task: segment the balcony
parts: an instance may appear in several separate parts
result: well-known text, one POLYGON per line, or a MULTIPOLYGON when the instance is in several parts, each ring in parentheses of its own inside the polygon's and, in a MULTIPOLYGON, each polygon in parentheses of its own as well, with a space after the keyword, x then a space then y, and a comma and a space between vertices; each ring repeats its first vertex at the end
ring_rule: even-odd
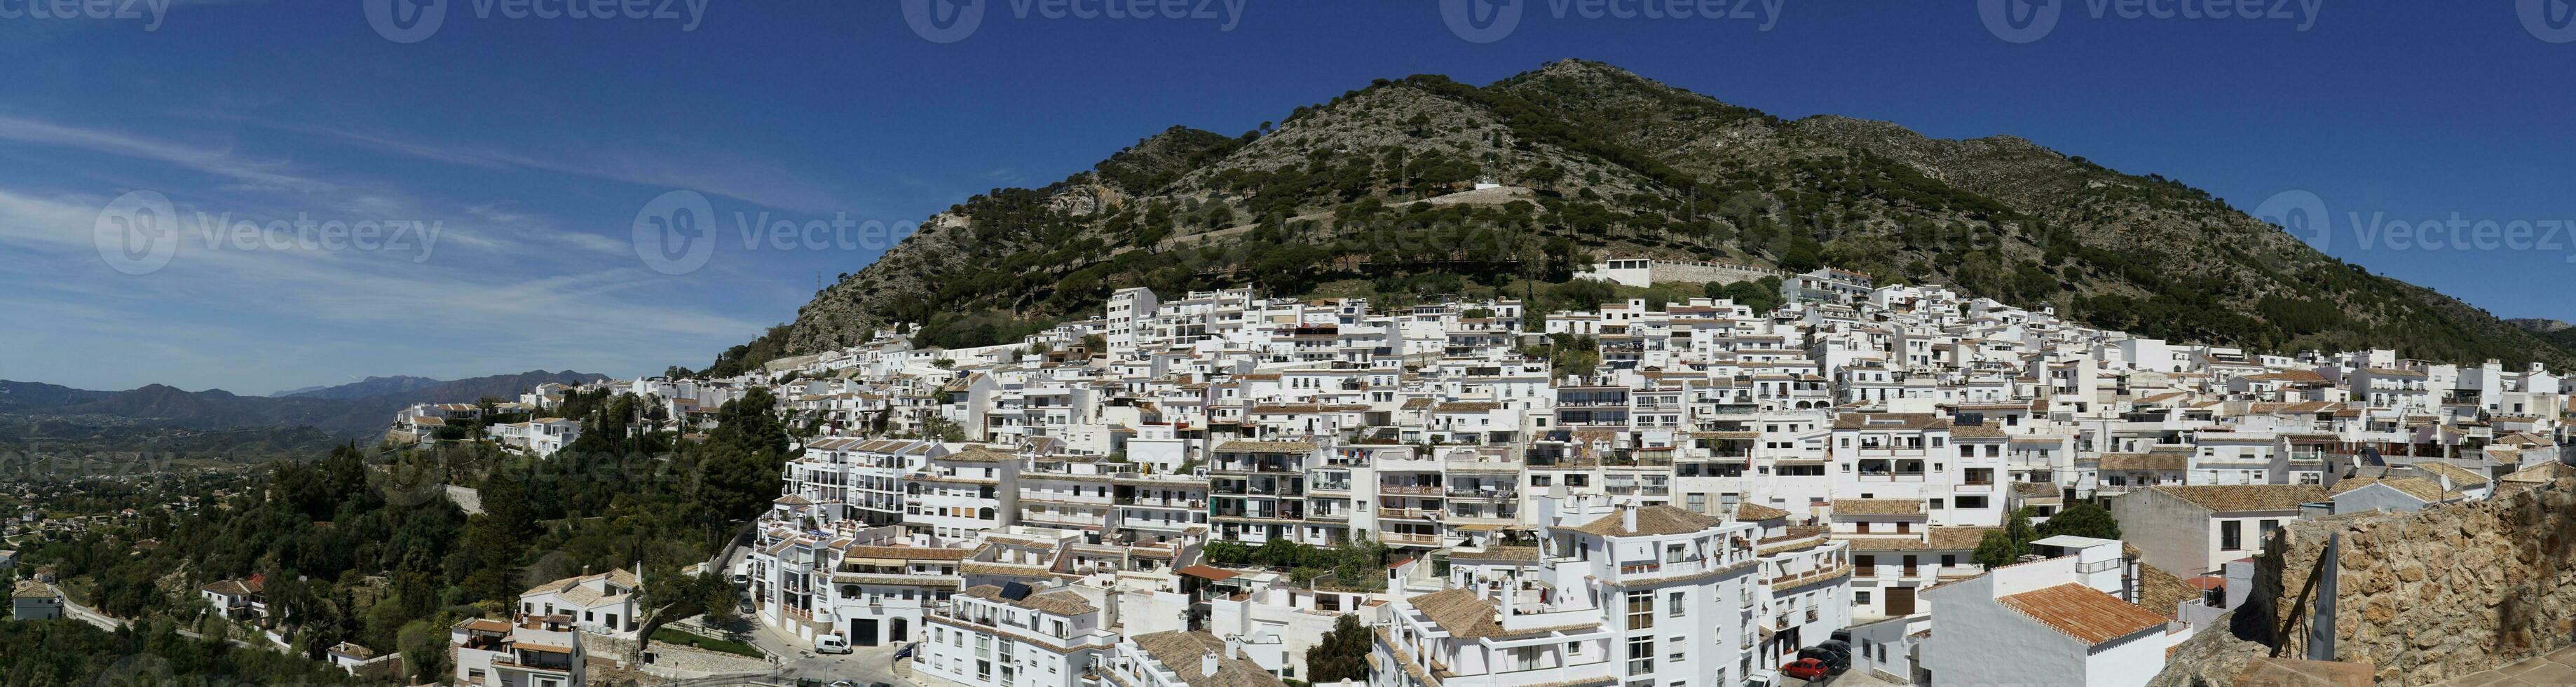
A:
POLYGON ((1383 532, 1380 536, 1381 542, 1389 544, 1399 544, 1429 546, 1439 546, 1443 545, 1442 537, 1435 534, 1420 534, 1393 532, 1383 532))
POLYGON ((1379 517, 1384 518, 1435 521, 1442 519, 1442 512, 1437 510, 1393 507, 1379 507, 1378 512, 1379 517))
POLYGON ((1806 572, 1786 574, 1772 579, 1769 585, 1775 590, 1785 590, 1829 579, 1852 572, 1852 567, 1847 565, 1836 565, 1806 572))
POLYGON ((1381 485, 1379 489, 1380 493, 1389 494, 1438 497, 1444 495, 1445 491, 1437 485, 1381 485))

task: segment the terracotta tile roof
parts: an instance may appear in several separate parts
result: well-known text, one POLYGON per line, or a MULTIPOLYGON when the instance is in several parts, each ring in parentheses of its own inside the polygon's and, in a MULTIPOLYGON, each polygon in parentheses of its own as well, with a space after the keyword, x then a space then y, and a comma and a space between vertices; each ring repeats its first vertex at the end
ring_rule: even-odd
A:
POLYGON ((1539 546, 1488 546, 1476 551, 1453 549, 1450 554, 1451 560, 1490 560, 1513 561, 1535 561, 1541 558, 1539 546))
POLYGON ((2204 485, 2192 486, 2165 485, 2149 487, 2216 512, 2285 511, 2296 510, 2300 504, 2324 500, 2327 495, 2325 488, 2317 485, 2204 485))
POLYGON ((2491 481, 2486 475, 2453 464, 2437 462, 2423 462, 2414 464, 2415 468, 2446 478, 2457 488, 2472 488, 2487 484, 2491 481))
POLYGON ((1637 507, 1635 529, 1626 528, 1624 514, 1615 512, 1570 529, 1598 536, 1654 536, 1687 534, 1702 531, 1717 523, 1714 519, 1671 506, 1659 504, 1637 507))
POLYGON ((2181 471, 2189 469, 2189 455, 2169 452, 2155 452, 2151 453, 2105 453, 2098 458, 2099 470, 2138 470, 2161 471, 2181 471))
POLYGON ((2331 490, 2330 496, 2337 496, 2375 484, 2383 484, 2426 503, 2437 503, 2442 501, 2445 495, 2439 484, 2425 478, 2411 477, 2390 478, 2354 477, 2339 481, 2331 490))
POLYGON ((1951 429, 1953 438, 1997 438, 2006 436, 2002 427, 1980 423, 1973 425, 1953 425, 1951 429))
POLYGON ((1130 639, 1149 656, 1177 674, 1180 680, 1194 687, 1284 687, 1285 683, 1248 659, 1227 657, 1226 642, 1206 632, 1177 630, 1132 636, 1130 639), (1203 657, 1213 652, 1219 657, 1213 674, 1204 671, 1203 657))
POLYGON ((2082 584, 2070 583, 1996 598, 1998 603, 2090 646, 2094 646, 2164 625, 2166 618, 2082 584))
POLYGON ((1736 513, 1736 519, 1746 521, 1762 521, 1785 518, 1790 515, 1787 511, 1748 502, 1743 502, 1738 505, 1736 513))
POLYGON ((1409 602, 1455 638, 1469 639, 1503 635, 1503 629, 1495 619, 1499 609, 1493 604, 1479 597, 1470 589, 1454 588, 1410 598, 1409 602))

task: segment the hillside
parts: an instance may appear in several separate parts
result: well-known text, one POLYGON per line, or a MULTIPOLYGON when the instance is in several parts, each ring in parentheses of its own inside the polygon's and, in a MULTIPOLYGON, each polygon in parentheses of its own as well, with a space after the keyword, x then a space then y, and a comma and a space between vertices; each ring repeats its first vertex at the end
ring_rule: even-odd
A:
POLYGON ((1591 259, 1610 255, 1722 261, 1803 271, 1824 264, 1871 273, 1884 282, 1936 282, 2027 307, 2051 307, 2094 325, 2182 341, 2216 341, 2267 351, 2397 346, 2413 357, 2474 363, 2488 358, 2576 367, 2576 356, 2469 304, 2330 258, 2200 190, 2157 175, 2129 175, 2013 137, 1933 140, 1894 124, 1828 116, 1789 121, 1662 84, 1600 63, 1566 60, 1477 88, 1432 75, 1382 81, 1235 137, 1174 126, 1046 189, 1000 189, 950 207, 876 262, 829 285, 789 323, 722 355, 710 372, 728 372, 774 357, 854 344, 879 327, 921 324, 915 343, 954 346, 1005 342, 1063 317, 1091 317, 1112 288, 1144 285, 1166 293, 1250 283, 1275 293, 1351 292, 1387 297, 1560 281, 1591 259), (1481 180, 1517 187, 1460 195, 1481 180))
POLYGON ((269 397, 356 398, 411 391, 432 387, 446 382, 442 380, 423 377, 397 375, 393 376, 371 376, 357 382, 339 385, 309 387, 275 393, 269 397))
POLYGON ((200 445, 303 445, 311 443, 312 433, 208 434, 220 430, 260 429, 305 430, 336 440, 370 441, 382 432, 396 411, 417 403, 472 402, 487 396, 513 401, 526 389, 547 382, 575 384, 606 378, 596 374, 537 371, 440 382, 401 391, 343 398, 319 393, 282 397, 239 396, 219 389, 193 392, 156 384, 120 392, 88 391, 46 384, 0 381, 0 441, 94 446, 107 450, 138 450, 136 443, 200 445))

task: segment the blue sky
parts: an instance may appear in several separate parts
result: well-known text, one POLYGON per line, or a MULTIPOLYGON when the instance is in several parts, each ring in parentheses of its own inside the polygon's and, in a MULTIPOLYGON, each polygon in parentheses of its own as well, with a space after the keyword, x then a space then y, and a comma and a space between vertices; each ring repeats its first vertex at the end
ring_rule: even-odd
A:
POLYGON ((2177 177, 2250 209, 2281 192, 2313 192, 2331 224, 2309 226, 2328 252, 2510 316, 2576 318, 2566 281, 2576 236, 2522 248, 2392 246, 2382 220, 2576 221, 2569 119, 2576 51, 2557 0, 2529 2, 2544 18, 2527 24, 2511 2, 2443 7, 2255 2, 2286 17, 2207 18, 2207 3, 2061 1, 2044 35, 1989 28, 1975 3, 1799 2, 1652 3, 1659 16, 1617 18, 1648 3, 1522 0, 1517 22, 1451 29, 1438 2, 1194 0, 1176 5, 1070 3, 985 0, 976 24, 910 24, 897 0, 650 1, 672 17, 536 18, 487 1, 449 0, 439 22, 376 30, 361 2, 133 0, 134 17, 53 17, 23 0, 0 0, 0 57, 12 66, 0 99, 0 318, 0 377, 115 390, 153 382, 255 393, 397 373, 449 378, 546 368, 633 375, 707 360, 795 313, 816 283, 873 261, 873 245, 743 246, 734 216, 889 228, 993 187, 1050 183, 1172 123, 1235 134, 1381 77, 1433 72, 1480 84, 1563 57, 1585 57, 1788 118, 1829 113, 1892 121, 1950 139, 2010 133, 2129 172, 2177 177), (667 275, 641 259, 631 238, 638 211, 675 189, 705 197, 715 249, 698 268, 667 275), (202 226, 298 220, 411 228, 412 245, 291 240, 293 224, 244 244, 202 226), (155 205, 156 193, 177 217, 131 234, 100 224, 155 205), (142 262, 112 262, 99 237, 139 252, 142 262), (1733 17, 1670 17, 1665 7, 1725 9, 1733 17))

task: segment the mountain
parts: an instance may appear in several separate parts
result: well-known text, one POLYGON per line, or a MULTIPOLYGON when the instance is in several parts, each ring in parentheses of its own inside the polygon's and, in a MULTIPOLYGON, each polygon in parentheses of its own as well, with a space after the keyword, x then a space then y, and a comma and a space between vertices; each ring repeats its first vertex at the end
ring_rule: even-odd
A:
POLYGON ((2504 320, 2531 333, 2543 341, 2567 350, 2576 351, 2576 326, 2561 320, 2533 318, 2504 320))
POLYGON ((2576 326, 2560 320, 2531 318, 2504 320, 2508 323, 2538 334, 2545 334, 2567 330, 2576 326))
POLYGON ((109 396, 112 392, 90 391, 49 384, 29 382, 16 382, 0 380, 0 412, 43 409, 88 402, 109 396))
MULTIPOLYGON (((45 384, 0 381, 0 439, 79 436, 94 429, 111 437, 145 437, 157 441, 214 441, 203 434, 212 430, 309 428, 339 439, 370 440, 382 432, 397 411, 417 403, 473 402, 488 396, 515 401, 520 393, 540 383, 576 384, 607 379, 603 374, 537 371, 448 381, 360 397, 325 394, 387 380, 424 378, 372 378, 365 382, 289 397, 240 396, 220 389, 192 392, 157 384, 121 392, 86 391, 45 384)), ((221 440, 238 443, 297 443, 309 438, 301 435, 251 435, 221 440)), ((410 387, 410 382, 392 382, 386 387, 410 387)), ((98 443, 115 443, 92 436, 98 443)))
POLYGON ((342 385, 310 387, 273 394, 270 397, 301 397, 349 399, 412 391, 437 386, 445 381, 423 377, 398 376, 371 376, 361 381, 342 385))
MULTIPOLYGON (((859 343, 878 328, 916 326, 915 344, 957 346, 1005 342, 1064 318, 1092 317, 1113 288, 1144 285, 1164 294, 1250 283, 1277 294, 1364 295, 1399 301, 1417 294, 1536 290, 1603 256, 1719 261, 1802 271, 1825 265, 1869 273, 1883 282, 1940 283, 2026 307, 2046 307, 2096 326, 2178 341, 2227 343, 2265 351, 2398 347, 2411 357, 2476 363, 2488 358, 2576 367, 2576 355, 2462 301, 2336 260, 2205 192, 2157 175, 2130 175, 2014 137, 1937 140, 1889 123, 1823 115, 1790 121, 1679 89, 1597 62, 1563 60, 1477 88, 1432 75, 1380 81, 1235 137, 1174 126, 1044 189, 1000 188, 950 206, 872 264, 823 289, 792 321, 720 355, 709 372, 727 373, 773 358, 859 343)), ((1543 292, 1539 307, 1588 306, 1585 289, 1543 292)))

